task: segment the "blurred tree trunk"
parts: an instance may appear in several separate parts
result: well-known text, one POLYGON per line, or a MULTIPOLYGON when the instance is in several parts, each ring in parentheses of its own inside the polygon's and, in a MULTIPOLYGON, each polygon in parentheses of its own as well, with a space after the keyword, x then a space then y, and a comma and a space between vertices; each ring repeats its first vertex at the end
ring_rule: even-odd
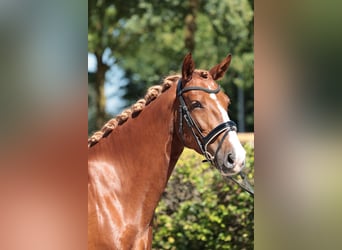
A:
POLYGON ((196 15, 198 11, 199 7, 199 3, 198 0, 189 0, 189 14, 186 15, 185 20, 185 47, 188 51, 189 52, 193 52, 195 48, 195 34, 197 26, 196 25, 196 15))
POLYGON ((109 68, 109 66, 103 62, 102 57, 102 53, 95 52, 95 54, 97 61, 97 70, 95 74, 95 83, 96 99, 95 103, 96 107, 96 127, 99 129, 103 126, 106 118, 106 114, 105 110, 106 100, 104 88, 105 82, 105 76, 106 72, 109 68))
MULTIPOLYGON (((106 1, 99 2, 95 0, 89 0, 88 17, 88 33, 93 34, 92 42, 90 51, 94 54, 96 58, 97 68, 95 75, 94 88, 96 95, 94 102, 95 102, 95 115, 94 113, 95 127, 96 129, 100 129, 104 124, 106 120, 106 114, 105 110, 106 100, 104 88, 105 82, 105 76, 109 66, 104 62, 102 58, 104 51, 108 44, 103 43, 103 37, 106 33, 106 10, 108 6, 108 2, 106 1)), ((89 47, 89 41, 88 43, 88 49, 89 47)))
POLYGON ((238 108, 237 107, 238 115, 238 131, 241 132, 245 132, 245 103, 244 90, 242 87, 238 86, 237 89, 238 98, 237 102, 238 108))

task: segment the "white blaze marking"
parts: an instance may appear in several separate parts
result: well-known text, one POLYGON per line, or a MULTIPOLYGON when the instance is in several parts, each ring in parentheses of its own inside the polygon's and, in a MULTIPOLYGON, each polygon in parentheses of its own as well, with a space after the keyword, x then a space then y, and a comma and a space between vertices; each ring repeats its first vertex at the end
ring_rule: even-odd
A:
POLYGON ((211 100, 212 98, 215 102, 218 108, 221 113, 221 116, 223 120, 223 122, 226 122, 230 120, 228 116, 227 112, 222 106, 219 102, 217 98, 216 94, 212 93, 210 94, 211 100))
POLYGON ((234 131, 230 131, 229 134, 228 139, 231 144, 233 147, 233 148, 235 155, 236 158, 235 159, 236 164, 240 164, 244 161, 246 156, 246 152, 244 148, 242 146, 239 140, 236 132, 234 131))
MULTIPOLYGON (((245 160, 246 152, 244 148, 242 146, 235 131, 230 131, 229 134, 228 139, 232 146, 235 154, 235 162, 239 164, 240 163, 241 163, 245 160)), ((221 114, 224 123, 225 122, 230 121, 227 111, 225 110, 219 102, 217 98, 216 94, 212 93, 210 96, 215 102, 221 114)))

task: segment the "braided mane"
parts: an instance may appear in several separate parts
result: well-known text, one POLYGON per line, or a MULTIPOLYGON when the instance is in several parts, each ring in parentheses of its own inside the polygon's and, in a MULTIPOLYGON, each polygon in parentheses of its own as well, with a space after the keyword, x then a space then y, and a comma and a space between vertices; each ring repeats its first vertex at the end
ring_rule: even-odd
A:
POLYGON ((111 119, 98 131, 93 134, 88 140, 88 147, 92 147, 94 145, 99 142, 100 139, 108 136, 115 128, 124 123, 131 117, 137 117, 141 111, 149 104, 154 100, 162 93, 168 89, 169 89, 171 85, 181 77, 180 75, 172 75, 166 77, 163 81, 161 85, 156 85, 149 88, 144 98, 139 100, 129 108, 121 112, 122 113, 111 119))

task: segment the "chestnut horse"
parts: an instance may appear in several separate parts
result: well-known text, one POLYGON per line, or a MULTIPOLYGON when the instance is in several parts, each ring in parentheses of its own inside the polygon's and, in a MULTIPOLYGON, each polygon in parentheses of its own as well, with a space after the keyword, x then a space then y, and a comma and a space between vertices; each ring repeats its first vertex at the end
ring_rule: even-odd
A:
POLYGON ((215 66, 208 71, 195 69, 192 57, 189 53, 184 59, 182 67, 182 75, 175 75, 166 77, 162 85, 150 87, 144 99, 140 100, 129 109, 107 123, 102 129, 88 139, 88 249, 151 249, 152 241, 152 221, 156 207, 176 163, 185 147, 191 148, 201 154, 225 176, 229 176, 239 173, 245 165, 245 151, 238 139, 236 131, 236 124, 228 118, 227 110, 230 102, 228 96, 221 91, 219 86, 215 81, 223 77, 231 61, 231 55, 227 56, 221 63, 215 66))

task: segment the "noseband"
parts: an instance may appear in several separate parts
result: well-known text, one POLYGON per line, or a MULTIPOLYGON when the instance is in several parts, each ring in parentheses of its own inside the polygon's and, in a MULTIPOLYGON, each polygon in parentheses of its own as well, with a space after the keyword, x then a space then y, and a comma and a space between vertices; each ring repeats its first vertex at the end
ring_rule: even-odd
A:
POLYGON ((179 123, 179 133, 184 143, 183 132, 183 117, 186 122, 192 133, 201 151, 208 161, 215 166, 218 166, 215 163, 217 154, 220 149, 223 142, 229 131, 237 131, 237 127, 235 122, 231 121, 224 122, 218 125, 205 136, 202 133, 194 119, 193 119, 183 98, 182 94, 186 92, 196 90, 203 91, 210 94, 217 94, 220 90, 220 86, 216 89, 212 90, 210 89, 197 86, 193 86, 182 88, 182 79, 179 79, 177 87, 177 96, 179 100, 180 104, 179 111, 180 116, 179 123), (219 144, 213 157, 207 149, 207 148, 210 143, 219 135, 224 132, 226 133, 220 141, 219 144))

